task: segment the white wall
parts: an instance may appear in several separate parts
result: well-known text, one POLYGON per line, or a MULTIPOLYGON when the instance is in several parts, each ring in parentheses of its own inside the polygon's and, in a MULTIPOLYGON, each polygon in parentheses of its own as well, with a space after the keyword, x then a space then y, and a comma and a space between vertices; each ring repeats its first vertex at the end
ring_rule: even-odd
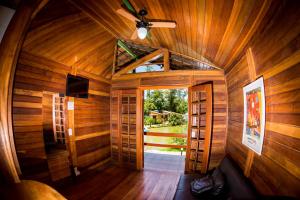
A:
POLYGON ((0 44, 1 42, 3 37, 9 23, 15 12, 15 10, 5 7, 0 5, 0 44))

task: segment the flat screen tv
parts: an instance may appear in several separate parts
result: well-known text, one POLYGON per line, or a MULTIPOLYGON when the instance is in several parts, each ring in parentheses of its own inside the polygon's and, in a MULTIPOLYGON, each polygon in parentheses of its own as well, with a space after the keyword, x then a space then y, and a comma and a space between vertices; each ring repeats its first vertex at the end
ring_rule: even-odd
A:
POLYGON ((70 74, 67 75, 66 92, 66 96, 68 96, 80 98, 88 98, 89 82, 89 80, 85 78, 79 76, 75 76, 70 74))

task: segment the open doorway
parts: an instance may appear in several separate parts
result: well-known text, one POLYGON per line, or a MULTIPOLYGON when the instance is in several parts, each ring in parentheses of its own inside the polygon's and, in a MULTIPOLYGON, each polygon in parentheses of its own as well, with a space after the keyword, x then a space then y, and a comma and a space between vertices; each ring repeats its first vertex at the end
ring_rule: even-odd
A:
POLYGON ((180 173, 184 172, 186 149, 188 126, 188 93, 187 89, 161 89, 159 90, 145 90, 144 93, 144 169, 153 169, 163 171, 180 172, 180 173))

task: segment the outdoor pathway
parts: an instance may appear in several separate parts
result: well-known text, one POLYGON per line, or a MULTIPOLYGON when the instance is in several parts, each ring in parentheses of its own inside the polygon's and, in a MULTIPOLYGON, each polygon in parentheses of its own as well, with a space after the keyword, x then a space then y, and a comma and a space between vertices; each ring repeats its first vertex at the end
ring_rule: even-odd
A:
POLYGON ((184 172, 185 162, 185 156, 176 155, 162 154, 151 153, 145 152, 144 155, 144 168, 147 169, 162 171, 175 172, 182 173, 184 172))

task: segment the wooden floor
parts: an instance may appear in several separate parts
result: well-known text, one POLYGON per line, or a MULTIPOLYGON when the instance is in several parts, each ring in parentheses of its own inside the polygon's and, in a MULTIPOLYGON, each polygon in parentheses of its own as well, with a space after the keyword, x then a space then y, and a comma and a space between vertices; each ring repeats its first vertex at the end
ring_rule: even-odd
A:
POLYGON ((122 200, 139 199, 159 200, 162 199, 169 200, 173 199, 180 175, 178 172, 166 172, 148 169, 144 169, 143 171, 135 171, 123 168, 119 168, 114 166, 85 175, 80 175, 76 180, 56 187, 57 190, 68 199, 72 200, 83 199, 94 200, 98 199, 115 200, 124 199, 122 200))
POLYGON ((160 171, 164 172, 168 171, 169 172, 173 172, 182 173, 184 172, 185 162, 185 156, 164 154, 149 153, 145 152, 144 155, 144 168, 147 169, 160 171))

